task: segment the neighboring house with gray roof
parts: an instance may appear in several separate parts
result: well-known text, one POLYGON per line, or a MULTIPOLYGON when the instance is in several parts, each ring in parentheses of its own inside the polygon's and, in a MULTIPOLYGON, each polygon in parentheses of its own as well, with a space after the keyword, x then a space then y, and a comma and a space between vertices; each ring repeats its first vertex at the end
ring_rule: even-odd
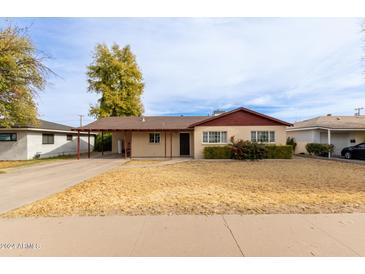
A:
POLYGON ((326 116, 322 116, 294 123, 294 127, 287 128, 287 133, 288 137, 294 137, 297 143, 296 153, 306 153, 305 145, 308 143, 314 143, 333 144, 335 147, 334 155, 340 155, 342 148, 365 142, 365 115, 343 116, 338 116, 328 115, 326 116))
MULTIPOLYGON (((28 125, 17 125, 11 128, 0 128, 0 160, 24 160, 36 158, 42 158, 76 154, 77 144, 77 133, 71 130, 70 126, 60 124, 42 120, 39 120, 39 125, 36 127, 28 125)), ((85 133, 81 133, 80 140, 80 152, 88 152, 88 135, 85 133)), ((95 141, 95 135, 91 133, 90 137, 91 151, 95 141)))

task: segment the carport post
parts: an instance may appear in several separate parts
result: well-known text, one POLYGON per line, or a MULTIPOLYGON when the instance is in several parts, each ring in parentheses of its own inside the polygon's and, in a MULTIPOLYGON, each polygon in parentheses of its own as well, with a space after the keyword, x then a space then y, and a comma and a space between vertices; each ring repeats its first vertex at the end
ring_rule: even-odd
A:
POLYGON ((172 160, 172 137, 173 133, 171 130, 170 135, 170 157, 172 160))
POLYGON ((101 131, 101 152, 103 157, 104 153, 104 146, 103 141, 104 143, 103 139, 104 141, 103 135, 103 131, 101 131))
POLYGON ((124 154, 124 158, 127 159, 127 147, 126 136, 126 132, 124 132, 124 134, 123 138, 124 136, 123 140, 124 154))
POLYGON ((80 158, 80 131, 78 131, 77 138, 77 160, 81 159, 80 158))
POLYGON ((90 129, 88 132, 88 158, 90 158, 90 129))
MULTIPOLYGON (((328 145, 331 145, 331 131, 332 130, 328 129, 328 145)), ((328 152, 328 158, 331 158, 331 152, 328 152)))
POLYGON ((164 135, 164 144, 165 142, 164 156, 166 159, 167 155, 167 139, 166 141, 167 135, 165 130, 164 135))

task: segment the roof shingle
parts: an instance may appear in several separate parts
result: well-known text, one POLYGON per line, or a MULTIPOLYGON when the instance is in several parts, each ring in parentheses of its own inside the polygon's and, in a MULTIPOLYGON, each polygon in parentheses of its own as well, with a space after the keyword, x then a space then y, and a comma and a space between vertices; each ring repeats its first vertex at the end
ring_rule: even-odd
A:
POLYGON ((208 116, 150 116, 136 117, 133 116, 129 117, 112 117, 102 118, 91 123, 87 125, 76 129, 85 130, 95 130, 93 131, 102 130, 175 130, 188 129, 191 124, 204 120, 208 118, 208 116))
POLYGON ((294 123, 294 127, 289 128, 291 129, 295 129, 315 127, 320 127, 334 129, 365 129, 365 116, 321 116, 306 120, 294 123))

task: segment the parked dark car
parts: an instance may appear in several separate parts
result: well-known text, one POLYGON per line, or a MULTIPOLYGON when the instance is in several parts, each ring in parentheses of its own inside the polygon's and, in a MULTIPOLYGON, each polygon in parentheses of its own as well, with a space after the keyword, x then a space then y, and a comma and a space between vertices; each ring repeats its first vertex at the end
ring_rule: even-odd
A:
POLYGON ((365 161, 365 143, 363 143, 353 146, 344 148, 341 152, 341 155, 345 157, 347 159, 364 159, 365 161))

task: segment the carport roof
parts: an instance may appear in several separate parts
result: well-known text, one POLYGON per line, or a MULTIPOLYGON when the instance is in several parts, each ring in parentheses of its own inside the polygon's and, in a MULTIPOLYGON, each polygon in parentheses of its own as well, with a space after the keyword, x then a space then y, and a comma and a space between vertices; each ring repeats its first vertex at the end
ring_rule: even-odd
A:
POLYGON ((129 117, 112 117, 102 118, 82 127, 76 128, 73 130, 88 131, 105 131, 128 130, 188 130, 190 125, 204 120, 208 118, 208 116, 146 116, 138 117, 133 116, 129 117))
POLYGON ((298 122, 295 122, 293 127, 292 127, 287 130, 296 130, 310 128, 317 128, 340 129, 354 129, 361 130, 361 129, 365 130, 365 115, 357 116, 335 116, 329 115, 327 116, 322 116, 316 117, 311 119, 298 122))

